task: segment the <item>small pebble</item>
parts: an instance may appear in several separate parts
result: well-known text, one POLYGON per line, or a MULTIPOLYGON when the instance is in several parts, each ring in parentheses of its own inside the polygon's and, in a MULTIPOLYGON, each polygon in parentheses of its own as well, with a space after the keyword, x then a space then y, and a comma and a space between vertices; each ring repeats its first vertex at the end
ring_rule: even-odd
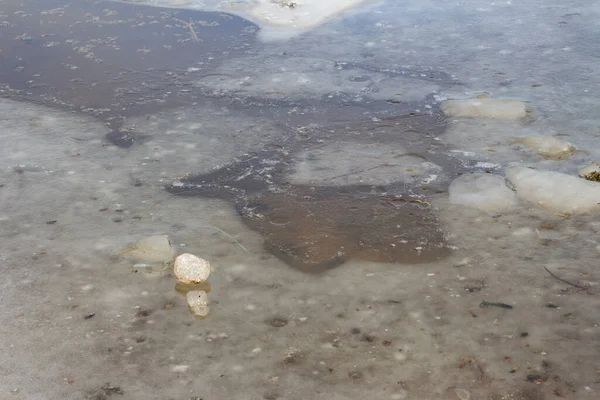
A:
POLYGON ((186 295, 186 300, 187 300, 190 311, 196 316, 204 317, 208 315, 209 311, 207 294, 203 291, 189 291, 186 295))
POLYGON ((191 284, 195 284, 205 282, 208 278, 210 274, 210 266, 209 262, 194 255, 187 253, 179 255, 175 260, 174 265, 174 273, 178 280, 184 283, 191 284))

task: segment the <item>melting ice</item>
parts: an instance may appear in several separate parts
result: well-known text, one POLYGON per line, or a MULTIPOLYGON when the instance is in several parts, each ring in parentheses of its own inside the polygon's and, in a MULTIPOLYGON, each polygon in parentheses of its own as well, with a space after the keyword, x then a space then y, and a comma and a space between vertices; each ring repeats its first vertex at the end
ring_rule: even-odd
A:
POLYGON ((0 14, 0 168, 0 268, 1 276, 0 343, 3 348, 1 398, 307 399, 430 399, 597 399, 600 304, 598 174, 600 127, 597 85, 599 4, 595 1, 532 1, 237 2, 146 1, 120 2, 32 0, 2 3, 0 14), (119 253, 129 243, 150 243, 161 237, 165 255, 191 253, 210 261, 212 269, 207 286, 192 288, 176 284, 169 261, 149 267, 119 253), (186 298, 191 289, 205 292, 196 298, 209 313, 201 322, 189 314, 186 298), (321 259, 317 276, 287 266, 321 259), (203 191, 201 197, 174 196, 164 188, 203 191), (109 140, 114 131, 128 138, 129 148, 120 148, 109 140), (265 37, 288 39, 258 43, 255 26, 237 16, 253 21, 265 37), (178 6, 218 12, 182 11, 178 6))

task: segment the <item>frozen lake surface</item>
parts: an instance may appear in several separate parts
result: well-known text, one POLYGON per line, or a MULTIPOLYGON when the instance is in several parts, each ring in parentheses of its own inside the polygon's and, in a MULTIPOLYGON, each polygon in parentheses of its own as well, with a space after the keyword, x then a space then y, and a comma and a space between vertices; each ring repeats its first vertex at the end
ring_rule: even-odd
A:
POLYGON ((600 274, 597 261, 600 254, 600 99, 597 70, 600 59, 600 5, 593 1, 393 1, 142 0, 118 1, 0 0, 0 268, 1 272, 0 342, 5 350, 1 365, 0 398, 15 399, 493 399, 597 399, 600 391, 600 274), (191 253, 211 262, 209 282, 193 285, 179 284, 173 273, 173 256, 191 253), (206 291, 209 313, 204 319, 190 314, 185 293, 206 291))

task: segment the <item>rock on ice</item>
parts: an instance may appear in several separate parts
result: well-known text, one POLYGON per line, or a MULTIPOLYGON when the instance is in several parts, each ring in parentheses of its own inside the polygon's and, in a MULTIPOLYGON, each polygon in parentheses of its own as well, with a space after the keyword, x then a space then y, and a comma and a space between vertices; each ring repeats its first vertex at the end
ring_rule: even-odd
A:
POLYGON ((189 291, 186 295, 186 299, 190 310, 195 316, 204 317, 208 315, 209 311, 207 293, 203 291, 189 291))
POLYGON ((516 189, 518 197, 551 211, 562 214, 575 214, 600 212, 600 183, 588 181, 574 176, 551 171, 539 171, 528 168, 517 167, 510 169, 507 173, 507 178, 516 189))
POLYGON ((151 236, 141 240, 118 251, 118 254, 125 258, 129 258, 141 261, 150 262, 166 262, 172 260, 173 255, 171 247, 171 244, 167 235, 158 235, 154 236, 151 236))
POLYGON ((443 103, 442 108, 446 116, 455 117, 488 118, 492 119, 513 120, 524 118, 527 114, 524 103, 519 100, 501 100, 486 98, 472 98, 474 99, 456 100, 448 100, 443 103))
POLYGON ((451 183, 449 190, 449 197, 451 203, 479 209, 488 212, 498 212, 508 210, 517 205, 518 201, 515 192, 506 186, 505 180, 502 176, 482 173, 464 174, 456 179, 451 183))
POLYGON ((513 143, 519 144, 547 159, 560 160, 569 158, 576 150, 574 146, 570 143, 556 139, 557 138, 546 136, 530 136, 521 138, 515 139, 513 143))
POLYGON ((178 280, 187 284, 195 284, 205 282, 208 278, 210 274, 210 266, 209 262, 194 255, 187 253, 179 255, 175 260, 174 265, 174 273, 178 280))
POLYGON ((579 170, 579 176, 585 179, 592 181, 600 181, 600 163, 596 162, 593 162, 588 165, 580 169, 579 170))

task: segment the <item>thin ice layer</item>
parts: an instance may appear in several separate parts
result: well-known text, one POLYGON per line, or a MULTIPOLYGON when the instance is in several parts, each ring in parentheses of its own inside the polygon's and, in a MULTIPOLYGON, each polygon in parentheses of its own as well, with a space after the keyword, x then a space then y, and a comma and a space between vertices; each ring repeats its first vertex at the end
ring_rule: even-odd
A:
POLYGON ((517 199, 514 191, 507 187, 503 177, 496 175, 481 173, 465 174, 454 180, 449 187, 449 198, 451 203, 479 209, 488 212, 499 212, 509 210, 513 208, 517 205, 517 199))
POLYGON ((451 79, 441 74, 441 79, 429 79, 427 74, 432 71, 406 68, 395 68, 391 70, 375 65, 362 65, 311 57, 270 56, 268 57, 252 55, 238 58, 223 65, 210 74, 199 74, 193 86, 214 91, 234 92, 239 96, 257 96, 276 99, 298 99, 345 95, 349 98, 358 101, 365 99, 384 100, 394 104, 421 101, 434 92, 439 91, 442 83, 452 83, 451 79))
POLYGON ((292 182, 302 184, 337 185, 359 184, 380 185, 385 185, 398 181, 415 184, 422 182, 431 182, 441 175, 442 168, 422 157, 398 146, 391 146, 385 143, 370 143, 336 142, 323 147, 304 151, 297 156, 294 165, 294 171, 290 178, 292 182))

